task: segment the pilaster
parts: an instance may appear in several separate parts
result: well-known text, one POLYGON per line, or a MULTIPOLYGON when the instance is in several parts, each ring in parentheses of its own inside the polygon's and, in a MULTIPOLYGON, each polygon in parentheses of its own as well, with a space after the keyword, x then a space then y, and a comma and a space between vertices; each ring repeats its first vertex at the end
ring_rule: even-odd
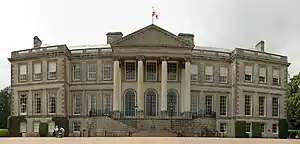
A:
POLYGON ((188 58, 185 58, 185 66, 184 81, 184 87, 185 85, 184 92, 184 112, 189 112, 190 110, 190 106, 191 94, 190 90, 191 88, 190 75, 191 71, 190 70, 191 64, 190 60, 192 59, 188 58))
POLYGON ((143 88, 144 68, 143 63, 144 57, 145 56, 137 56, 136 59, 137 57, 138 64, 137 81, 137 103, 138 109, 139 111, 138 116, 141 116, 141 112, 142 114, 144 110, 144 99, 143 88))
MULTIPOLYGON (((167 111, 167 63, 168 57, 164 56, 165 57, 161 57, 162 62, 161 67, 162 65, 161 72, 162 72, 161 77, 161 111, 167 111)), ((163 113, 162 114, 163 116, 163 113)))
POLYGON ((120 80, 119 72, 120 74, 119 69, 119 59, 115 58, 114 57, 113 68, 113 111, 117 111, 121 110, 119 108, 119 98, 120 94, 119 92, 119 88, 120 84, 119 86, 120 81, 119 78, 120 80))

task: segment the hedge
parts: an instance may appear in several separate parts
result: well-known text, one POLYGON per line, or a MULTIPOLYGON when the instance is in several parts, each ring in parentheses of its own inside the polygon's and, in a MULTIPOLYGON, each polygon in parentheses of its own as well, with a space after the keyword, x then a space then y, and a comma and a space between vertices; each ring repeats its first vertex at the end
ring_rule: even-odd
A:
POLYGON ((59 128, 62 127, 66 130, 65 131, 64 135, 65 137, 69 136, 69 121, 67 117, 53 117, 52 120, 53 121, 55 122, 55 126, 58 126, 59 128))
POLYGON ((288 138, 288 123, 286 119, 279 119, 278 122, 279 127, 279 131, 278 138, 284 139, 288 138))
POLYGON ((40 123, 39 128, 39 136, 42 137, 47 137, 48 135, 48 123, 40 123))
POLYGON ((0 137, 5 137, 9 136, 9 132, 8 129, 0 129, 0 137))
POLYGON ((8 124, 9 136, 14 137, 20 137, 23 135, 20 132, 20 123, 22 122, 26 122, 26 118, 23 116, 10 116, 8 119, 8 124))
POLYGON ((252 122, 252 138, 261 138, 262 136, 262 132, 261 123, 259 122, 252 122))
POLYGON ((235 138, 247 138, 248 136, 246 132, 246 126, 245 128, 246 122, 244 121, 236 121, 235 124, 235 138))

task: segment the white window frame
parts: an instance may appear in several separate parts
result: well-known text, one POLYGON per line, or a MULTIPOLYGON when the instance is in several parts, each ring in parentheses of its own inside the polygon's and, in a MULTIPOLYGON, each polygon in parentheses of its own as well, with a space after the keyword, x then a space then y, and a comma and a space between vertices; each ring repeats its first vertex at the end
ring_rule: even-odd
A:
POLYGON ((198 81, 199 77, 198 79, 199 73, 199 65, 197 64, 191 64, 191 76, 190 77, 191 81, 198 81))
POLYGON ((259 117, 265 117, 266 115, 266 109, 267 105, 266 100, 266 96, 259 96, 258 99, 259 97, 258 102, 259 100, 258 106, 259 104, 259 117), (260 102, 260 98, 263 97, 264 99, 263 108, 264 106, 264 115, 260 115, 260 105, 261 107, 260 102))
POLYGON ((273 69, 272 72, 272 84, 275 85, 280 85, 280 71, 277 69, 273 69), (277 79, 277 83, 274 82, 274 79, 277 79))
POLYGON ((228 101, 228 96, 224 95, 220 95, 220 100, 219 98, 220 102, 219 108, 220 112, 220 116, 224 117, 225 116, 226 117, 228 113, 228 103, 227 105, 228 101), (221 97, 225 97, 225 115, 221 115, 221 97))
POLYGON ((113 73, 112 67, 112 63, 110 62, 105 62, 105 60, 102 64, 102 79, 105 81, 111 81, 112 79, 112 71, 113 73))
POLYGON ((79 63, 73 63, 72 66, 72 80, 75 81, 80 81, 81 79, 81 64, 79 63))
POLYGON ((41 115, 42 111, 41 106, 42 108, 42 102, 41 104, 42 100, 41 93, 40 92, 36 92, 34 93, 33 94, 33 114, 36 115, 41 115), (37 98, 39 98, 39 104, 40 102, 39 107, 38 109, 38 102, 37 98), (37 112, 38 110, 39 108, 39 113, 37 112))
POLYGON ((33 80, 38 81, 42 80, 42 63, 38 62, 39 63, 34 63, 33 66, 33 80))
POLYGON ((48 132, 51 133, 54 131, 55 127, 55 122, 51 121, 49 122, 48 123, 48 132))
POLYGON ((113 93, 110 91, 103 91, 102 94, 102 109, 105 113, 106 112, 106 108, 109 107, 108 111, 111 111, 112 110, 112 106, 113 102, 112 104, 113 93), (106 99, 107 95, 109 98, 110 99, 106 99))
POLYGON ((27 64, 20 64, 19 67, 19 81, 24 82, 28 80, 28 68, 27 64))
POLYGON ((38 133, 39 132, 39 128, 40 122, 35 121, 34 123, 33 121, 33 131, 34 133, 38 133))
POLYGON ((82 113, 82 94, 80 93, 74 93, 73 96, 73 115, 81 115, 82 113), (78 110, 79 108, 79 113, 77 113, 76 109, 77 111, 77 106, 79 106, 78 110), (79 105, 77 105, 77 100, 79 100, 79 105), (76 98, 79 97, 79 99, 76 98))
POLYGON ((178 81, 178 62, 176 61, 167 61, 167 81, 178 81), (168 79, 170 78, 169 75, 169 71, 168 73, 169 69, 168 71, 169 67, 168 64, 172 64, 170 63, 174 64, 175 62, 176 66, 176 76, 175 77, 177 78, 173 79, 168 79))
POLYGON ((158 69, 157 71, 158 68, 157 61, 153 60, 154 61, 148 60, 146 62, 146 80, 149 81, 157 81, 157 76, 158 74, 157 75, 158 69), (155 79, 149 79, 148 74, 148 63, 155 63, 155 79))
POLYGON ((249 94, 245 94, 247 95, 244 95, 244 115, 247 116, 252 116, 252 111, 253 105, 252 107, 253 103, 252 100, 253 102, 253 96, 249 94), (249 96, 250 98, 250 110, 249 108, 250 112, 250 115, 246 115, 246 96, 249 96))
POLYGON ((97 80, 97 63, 87 63, 87 80, 93 81, 97 80), (90 71, 94 69, 90 67, 92 66, 96 67, 95 68, 94 67, 95 71, 90 71))
MULTIPOLYGON (((246 127, 247 127, 247 124, 251 125, 250 126, 249 130, 251 131, 247 132, 247 131, 245 132, 249 134, 252 133, 252 123, 250 122, 246 122, 245 128, 246 127)), ((246 129, 247 129, 247 128, 246 128, 246 129)))
POLYGON ((222 122, 220 123, 219 124, 219 129, 220 133, 222 133, 226 134, 227 133, 228 125, 227 123, 222 122), (221 127, 225 128, 224 129, 224 132, 221 132, 221 127))
POLYGON ((220 83, 228 83, 228 67, 223 66, 221 67, 220 68, 220 81, 219 79, 220 83), (225 81, 221 81, 221 77, 225 77, 225 81))
POLYGON ((89 111, 93 109, 93 108, 97 109, 97 96, 96 92, 87 92, 88 102, 88 114, 89 112, 89 111), (94 107, 93 106, 94 104, 94 107))
POLYGON ((199 103, 200 97, 199 92, 191 92, 191 103, 190 104, 191 112, 194 113, 198 114, 199 112, 199 103), (193 99, 194 97, 195 99, 196 100, 193 99))
POLYGON ((210 94, 206 94, 205 97, 205 115, 209 115, 207 113, 207 106, 208 108, 206 101, 207 97, 211 97, 211 111, 213 116, 214 108, 214 95, 210 94))
POLYGON ((206 65, 205 68, 205 82, 209 82, 210 83, 214 82, 214 67, 211 65, 206 65), (210 78, 212 79, 208 79, 208 76, 212 77, 210 78))
POLYGON ((123 63, 125 63, 124 67, 125 65, 124 69, 125 67, 124 73, 126 82, 127 81, 136 81, 137 77, 137 62, 134 60, 127 60, 123 63), (134 66, 135 69, 134 72, 134 78, 133 79, 129 79, 127 75, 127 69, 128 63, 134 63, 135 68, 134 66))
POLYGON ((28 94, 22 93, 19 95, 19 109, 20 113, 19 111, 20 115, 27 115, 28 109, 28 94), (25 97, 26 101, 25 99, 25 105, 24 105, 26 110, 24 111, 26 112, 22 112, 22 105, 21 101, 22 103, 21 98, 22 97, 25 95, 24 99, 25 97))
POLYGON ((253 66, 251 65, 245 65, 245 73, 244 78, 245 76, 244 81, 247 82, 251 83, 253 80, 253 66), (250 75, 251 76, 251 80, 246 80, 246 75, 250 75))
POLYGON ((265 67, 260 67, 259 70, 259 76, 258 80, 259 78, 259 83, 266 84, 267 82, 267 68, 265 67), (260 81, 260 77, 264 77, 264 81, 262 81, 264 82, 260 81))
POLYGON ((272 134, 278 134, 279 128, 279 127, 277 123, 273 123, 272 126, 272 134), (273 126, 276 125, 276 132, 273 131, 273 126))
POLYGON ((47 111, 48 109, 48 114, 51 115, 55 115, 57 112, 57 105, 58 107, 57 102, 57 91, 47 91, 47 101, 48 107, 47 111), (55 113, 52 113, 51 111, 52 107, 51 104, 52 102, 50 98, 54 98, 55 102, 55 113))
POLYGON ((279 97, 272 97, 271 105, 272 111, 271 116, 272 114, 272 117, 278 118, 280 114, 280 107, 279 103, 280 105, 280 101, 279 97), (277 100, 277 116, 274 116, 273 113, 274 109, 273 104, 273 98, 276 98, 277 100))
POLYGON ((261 127, 262 131, 261 129, 262 134, 264 134, 266 129, 266 124, 265 123, 261 123, 261 127))
POLYGON ((20 122, 20 133, 26 133, 27 131, 27 123, 25 122, 20 122))
POLYGON ((48 76, 46 77, 50 80, 54 80, 57 79, 57 61, 48 61, 47 68, 48 76))
POLYGON ((72 131, 75 132, 80 132, 81 130, 81 122, 77 121, 74 121, 72 124, 72 131), (79 127, 79 130, 76 130, 75 126, 80 126, 79 127), (78 124, 79 125, 77 125, 77 124, 78 124))

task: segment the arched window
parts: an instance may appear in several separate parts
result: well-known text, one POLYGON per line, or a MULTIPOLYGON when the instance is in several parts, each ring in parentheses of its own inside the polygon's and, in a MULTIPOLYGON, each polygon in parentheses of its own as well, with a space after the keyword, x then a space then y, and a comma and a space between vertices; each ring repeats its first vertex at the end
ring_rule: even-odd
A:
POLYGON ((156 116, 157 108, 157 94, 154 90, 150 90, 146 92, 145 95, 145 115, 148 116, 156 116))
POLYGON ((136 95, 135 91, 131 90, 130 90, 126 92, 125 93, 124 98, 125 112, 125 116, 135 116, 135 111, 136 99, 136 95))
POLYGON ((167 109, 170 115, 175 116, 177 116, 177 106, 178 108, 177 103, 177 96, 178 98, 177 92, 176 92, 172 90, 173 91, 169 91, 167 95, 167 109))

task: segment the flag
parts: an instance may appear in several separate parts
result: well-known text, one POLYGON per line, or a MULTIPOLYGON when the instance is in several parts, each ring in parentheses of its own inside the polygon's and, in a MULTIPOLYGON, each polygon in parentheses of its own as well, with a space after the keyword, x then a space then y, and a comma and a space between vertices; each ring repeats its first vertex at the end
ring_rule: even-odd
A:
POLYGON ((152 7, 153 11, 152 12, 152 18, 156 17, 154 18, 158 19, 158 15, 154 9, 154 7, 152 7))

